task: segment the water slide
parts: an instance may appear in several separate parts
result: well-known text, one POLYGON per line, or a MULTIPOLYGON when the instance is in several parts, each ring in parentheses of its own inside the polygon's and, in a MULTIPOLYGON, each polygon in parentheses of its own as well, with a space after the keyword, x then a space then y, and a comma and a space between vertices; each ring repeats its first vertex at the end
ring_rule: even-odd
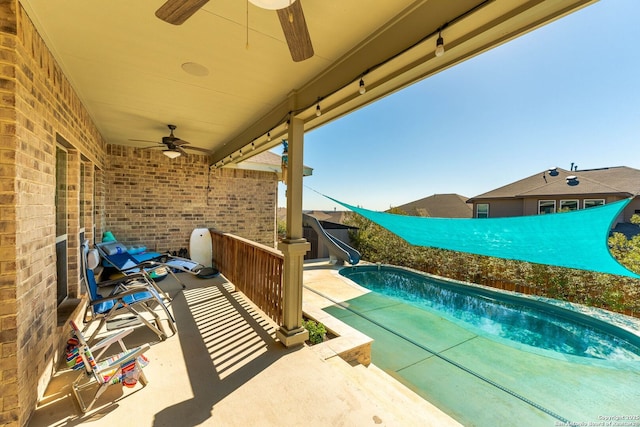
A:
POLYGON ((303 225, 309 226, 318 234, 318 240, 323 242, 327 246, 331 257, 343 262, 345 261, 353 265, 357 264, 360 260, 360 253, 355 249, 328 233, 324 229, 316 218, 305 214, 303 214, 303 225))

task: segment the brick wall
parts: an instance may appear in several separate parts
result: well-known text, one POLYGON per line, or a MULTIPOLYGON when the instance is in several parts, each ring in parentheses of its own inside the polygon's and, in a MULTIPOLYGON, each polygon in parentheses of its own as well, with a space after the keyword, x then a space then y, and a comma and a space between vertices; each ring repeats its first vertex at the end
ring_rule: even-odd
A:
POLYGON ((17 312, 18 308, 17 289, 16 229, 17 225, 16 208, 17 194, 16 161, 18 141, 16 137, 15 84, 16 66, 13 64, 16 26, 15 15, 9 4, 0 7, 0 89, 2 104, 0 111, 0 377, 2 394, 0 396, 0 424, 7 425, 15 424, 19 418, 17 345, 17 312))
POLYGON ((163 155, 161 150, 144 150, 118 145, 107 145, 108 163, 105 182, 105 199, 106 207, 105 230, 111 231, 118 240, 128 245, 143 245, 152 250, 162 252, 188 248, 191 232, 196 228, 214 228, 239 235, 269 246, 275 247, 275 213, 277 202, 277 178, 275 173, 239 170, 209 170, 206 156, 193 154, 172 159, 163 155))
POLYGON ((209 194, 208 205, 211 209, 209 217, 213 228, 240 236, 271 247, 276 247, 277 240, 276 229, 277 194, 278 181, 276 173, 244 170, 240 169, 218 169, 211 172, 210 190, 209 194))
MULTIPOLYGON (((0 2, 0 91, 3 102, 0 117, 0 199, 2 203, 0 225, 0 384, 2 391, 0 402, 0 425, 24 426, 49 380, 60 348, 62 328, 58 326, 58 315, 56 295, 55 214, 55 164, 56 144, 61 139, 66 142, 69 155, 69 200, 77 200, 81 156, 102 167, 105 151, 105 144, 72 88, 17 1, 0 2)), ((69 204, 69 291, 71 297, 77 296, 78 258, 79 206, 78 202, 69 204)))

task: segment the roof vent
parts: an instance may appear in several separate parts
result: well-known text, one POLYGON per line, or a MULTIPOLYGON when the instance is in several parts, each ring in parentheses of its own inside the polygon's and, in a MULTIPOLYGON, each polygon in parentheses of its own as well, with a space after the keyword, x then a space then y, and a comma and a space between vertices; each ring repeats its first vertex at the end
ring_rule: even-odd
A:
POLYGON ((578 185, 579 183, 577 176, 573 175, 569 176, 567 176, 566 179, 568 185, 573 186, 578 185))
POLYGON ((553 176, 557 176, 558 174, 558 172, 557 167, 551 167, 553 168, 549 168, 549 175, 553 176))

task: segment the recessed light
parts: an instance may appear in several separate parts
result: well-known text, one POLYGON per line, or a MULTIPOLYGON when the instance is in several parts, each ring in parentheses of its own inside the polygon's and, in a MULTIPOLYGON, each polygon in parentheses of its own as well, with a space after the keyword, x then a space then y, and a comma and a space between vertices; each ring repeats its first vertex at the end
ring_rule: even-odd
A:
POLYGON ((181 65, 182 69, 187 73, 196 76, 206 76, 209 74, 209 70, 204 66, 200 64, 193 62, 186 62, 181 65))

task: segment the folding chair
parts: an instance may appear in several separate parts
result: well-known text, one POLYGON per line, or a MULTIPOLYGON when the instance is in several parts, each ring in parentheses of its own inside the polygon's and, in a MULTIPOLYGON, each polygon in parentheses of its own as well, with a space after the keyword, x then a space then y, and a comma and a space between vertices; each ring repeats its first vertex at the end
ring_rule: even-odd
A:
POLYGON ((114 286, 109 295, 103 297, 98 291, 98 284, 95 278, 94 270, 99 264, 100 258, 96 249, 88 250, 88 240, 82 244, 82 269, 86 285, 88 289, 90 300, 85 313, 85 322, 90 313, 90 320, 86 325, 85 329, 95 321, 99 320, 99 324, 89 339, 91 343, 108 321, 115 321, 122 320, 122 314, 126 313, 150 329, 162 340, 166 339, 167 335, 164 329, 162 320, 154 308, 157 306, 163 309, 167 317, 169 326, 174 334, 176 333, 175 321, 153 284, 147 278, 145 274, 130 275, 114 280, 100 282, 100 286, 114 286), (143 313, 150 315, 153 323, 146 318, 143 313))
POLYGON ((67 362, 71 361, 70 366, 74 369, 83 371, 72 384, 72 392, 83 413, 89 411, 98 399, 106 390, 109 386, 119 384, 129 387, 134 387, 138 381, 145 387, 148 382, 142 368, 148 364, 148 360, 143 353, 150 349, 150 345, 146 344, 128 350, 121 339, 132 330, 126 330, 104 339, 92 347, 89 346, 82 333, 73 321, 70 321, 72 336, 67 347, 67 362), (122 352, 104 359, 100 359, 110 345, 116 342, 120 344, 122 352), (82 395, 87 394, 89 389, 93 389, 90 399, 86 402, 82 395), (96 356, 92 353, 100 350, 96 356))

